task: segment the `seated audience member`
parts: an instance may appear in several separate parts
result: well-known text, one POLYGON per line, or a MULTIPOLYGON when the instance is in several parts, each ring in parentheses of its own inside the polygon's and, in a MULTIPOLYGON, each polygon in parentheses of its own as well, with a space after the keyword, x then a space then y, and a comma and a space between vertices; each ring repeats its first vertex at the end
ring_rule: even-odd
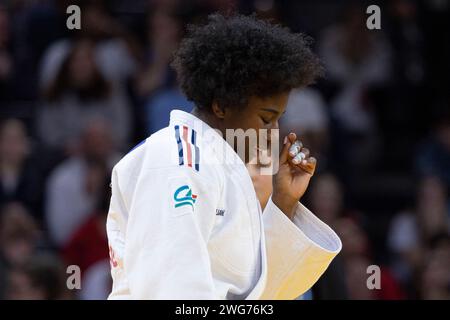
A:
POLYGON ((24 125, 21 121, 14 119, 9 119, 0 123, 0 206, 11 201, 18 201, 25 205, 35 217, 39 220, 41 219, 41 194, 40 190, 41 182, 39 170, 37 169, 36 164, 31 161, 31 148, 29 139, 24 125))
POLYGON ((42 235, 41 234, 36 222, 30 214, 28 213, 23 205, 17 202, 13 202, 3 205, 0 214, 0 262, 7 268, 22 266, 27 260, 36 250, 42 235))
MULTIPOLYGON (((309 196, 311 210, 323 221, 333 228, 338 224, 340 220, 347 214, 344 204, 344 192, 343 187, 336 177, 332 174, 328 173, 324 173, 316 176, 312 181, 309 196)), ((349 295, 347 286, 344 262, 339 254, 332 262, 329 267, 313 287, 312 291, 314 299, 319 300, 337 300, 348 299, 349 295)))
POLYGON ((450 238, 449 233, 442 233, 437 235, 430 241, 426 252, 423 261, 419 275, 419 299, 436 300, 450 300, 450 238))
POLYGON ((416 161, 416 167, 419 174, 424 175, 432 175, 440 177, 448 190, 450 190, 450 111, 446 114, 439 118, 435 125, 434 129, 431 136, 419 146, 416 161))
POLYGON ((173 84, 176 76, 174 72, 169 66, 179 42, 182 35, 182 23, 176 13, 166 9, 157 9, 148 15, 146 23, 146 40, 142 65, 142 70, 136 74, 135 85, 137 94, 142 97, 148 97, 158 90, 169 87, 173 84))
POLYGON ((22 266, 11 269, 8 273, 7 287, 6 291, 5 298, 9 300, 50 300, 69 299, 71 296, 66 284, 67 275, 61 263, 57 257, 47 253, 43 254, 34 255, 28 259, 26 263, 22 266))
POLYGON ((337 89, 335 93, 330 99, 331 114, 336 123, 335 127, 339 130, 341 137, 333 141, 333 146, 336 151, 333 160, 338 157, 342 157, 340 166, 346 168, 347 174, 361 170, 362 171, 375 165, 377 158, 377 148, 379 144, 378 125, 374 107, 375 103, 368 94, 372 88, 383 84, 390 79, 391 51, 389 44, 382 31, 375 33, 365 27, 364 9, 359 5, 351 5, 343 8, 343 19, 336 24, 325 29, 319 40, 319 52, 325 66, 328 82, 332 83, 337 89))
POLYGON ((343 244, 343 248, 341 257, 344 262, 344 271, 346 284, 348 291, 348 296, 350 300, 368 299, 391 300, 398 300, 406 298, 404 290, 394 276, 388 265, 379 265, 374 261, 370 242, 367 234, 356 221, 350 218, 342 218, 336 226, 337 232, 341 239, 343 244), (367 284, 370 274, 375 276, 370 283, 378 286, 371 290, 367 284), (374 275, 374 273, 370 266, 378 267, 379 273, 374 275))
POLYGON ((112 129, 108 122, 102 119, 93 119, 84 130, 81 140, 81 147, 80 154, 70 157, 53 170, 48 180, 46 192, 46 221, 49 234, 55 245, 63 247, 79 227, 88 220, 95 208, 99 192, 101 192, 103 175, 99 174, 98 166, 106 167, 109 171, 118 160, 118 154, 112 145, 112 129))
POLYGON ((79 295, 81 299, 106 299, 111 289, 111 283, 105 280, 110 280, 110 272, 108 242, 106 232, 106 219, 108 212, 110 201, 111 193, 109 185, 110 179, 104 167, 98 167, 98 176, 102 184, 98 202, 92 214, 85 223, 81 225, 79 229, 75 231, 71 239, 62 250, 62 255, 67 265, 76 265, 80 267, 82 278, 83 287, 79 295), (105 279, 102 283, 101 279, 105 279), (101 267, 106 265, 106 268, 101 267))
POLYGON ((411 286, 416 274, 422 263, 427 243, 436 235, 442 233, 449 232, 450 228, 450 222, 448 210, 447 192, 445 186, 440 179, 436 177, 429 176, 422 179, 419 186, 415 207, 399 213, 393 218, 389 229, 387 241, 388 247, 393 256, 392 266, 396 276, 405 286, 409 287, 412 296, 415 290, 411 286))
POLYGON ((77 138, 90 119, 99 116, 106 118, 113 124, 112 137, 114 143, 117 147, 127 149, 131 131, 131 118, 129 105, 126 97, 121 90, 113 86, 112 82, 108 81, 99 69, 98 63, 95 58, 95 47, 93 41, 82 39, 73 44, 71 50, 64 59, 55 77, 44 90, 44 103, 38 110, 37 126, 39 137, 45 144, 70 154, 77 150, 77 138))
POLYGON ((151 134, 167 126, 169 119, 170 111, 177 109, 189 112, 192 110, 193 104, 186 99, 177 86, 175 73, 169 66, 174 52, 178 45, 182 34, 182 19, 175 9, 157 8, 148 16, 145 56, 142 63, 142 71, 137 74, 135 81, 135 88, 138 95, 141 98, 145 115, 145 130, 147 135, 151 134))
POLYGON ((80 39, 88 39, 93 42, 95 49, 95 58, 99 70, 108 82, 110 82, 116 87, 123 88, 127 79, 136 71, 136 67, 129 40, 129 35, 118 19, 116 19, 109 14, 105 7, 105 1, 89 1, 81 7, 82 12, 81 19, 82 28, 73 39, 65 38, 55 42, 47 48, 42 58, 40 72, 40 87, 45 88, 53 81, 67 55, 72 49, 73 45, 80 39))
POLYGON ((341 217, 352 214, 346 210, 344 202, 344 190, 343 186, 337 178, 336 176, 330 173, 324 173, 315 176, 315 179, 311 183, 311 190, 309 194, 309 200, 312 210, 317 213, 318 217, 329 225, 334 226, 341 217))

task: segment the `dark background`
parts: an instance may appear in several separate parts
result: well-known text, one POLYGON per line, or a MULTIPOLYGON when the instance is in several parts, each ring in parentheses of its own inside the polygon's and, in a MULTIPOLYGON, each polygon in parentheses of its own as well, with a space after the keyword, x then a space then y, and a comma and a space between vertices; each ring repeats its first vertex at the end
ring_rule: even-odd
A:
POLYGON ((314 48, 326 67, 326 75, 308 90, 293 92, 281 128, 295 130, 319 159, 318 171, 304 200, 305 204, 337 231, 345 247, 320 281, 302 298, 309 299, 450 299, 449 187, 450 183, 450 0, 410 1, 298 1, 178 0, 52 1, 0 0, 0 297, 4 299, 105 299, 110 286, 108 245, 104 228, 108 204, 109 174, 113 164, 135 144, 167 124, 169 112, 174 107, 189 111, 192 106, 177 89, 176 77, 168 65, 188 23, 202 23, 211 12, 255 14, 309 35, 314 39, 314 48), (78 264, 82 272, 82 290, 67 291, 65 265, 78 264), (66 9, 71 3, 81 6, 81 30, 68 30, 66 9), (381 7, 381 30, 368 30, 366 9, 371 3, 381 7), (367 266, 373 264, 381 267, 381 290, 367 290, 367 266))

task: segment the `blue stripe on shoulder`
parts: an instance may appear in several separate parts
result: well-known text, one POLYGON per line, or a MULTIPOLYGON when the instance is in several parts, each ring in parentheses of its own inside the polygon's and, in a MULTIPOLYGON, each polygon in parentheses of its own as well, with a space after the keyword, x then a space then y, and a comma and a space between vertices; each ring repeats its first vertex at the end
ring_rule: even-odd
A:
POLYGON ((200 151, 199 147, 196 144, 196 135, 197 137, 196 131, 192 129, 192 136, 191 140, 192 144, 195 148, 195 170, 198 171, 199 171, 199 167, 200 151))
POLYGON ((177 124, 175 127, 175 136, 177 143, 178 147, 179 163, 180 166, 184 164, 183 155, 183 145, 180 136, 180 132, 179 127, 177 124))

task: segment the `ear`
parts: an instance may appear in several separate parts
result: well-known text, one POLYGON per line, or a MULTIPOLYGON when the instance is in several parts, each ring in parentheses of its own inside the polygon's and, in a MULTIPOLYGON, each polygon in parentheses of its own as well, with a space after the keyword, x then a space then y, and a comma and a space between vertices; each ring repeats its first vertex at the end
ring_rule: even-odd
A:
POLYGON ((218 104, 217 102, 213 102, 212 105, 212 110, 215 116, 219 118, 219 119, 223 119, 225 116, 225 109, 221 108, 218 104))

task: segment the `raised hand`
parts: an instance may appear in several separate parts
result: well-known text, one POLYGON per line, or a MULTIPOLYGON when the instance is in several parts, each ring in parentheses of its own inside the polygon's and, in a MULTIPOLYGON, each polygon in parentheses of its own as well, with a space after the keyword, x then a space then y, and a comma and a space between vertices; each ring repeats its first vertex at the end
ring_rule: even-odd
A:
POLYGON ((280 154, 279 169, 273 180, 273 189, 272 200, 291 220, 294 216, 297 203, 305 192, 308 186, 309 182, 315 171, 317 161, 314 157, 310 156, 310 151, 298 140, 295 133, 290 133, 284 140, 284 144, 280 154))

